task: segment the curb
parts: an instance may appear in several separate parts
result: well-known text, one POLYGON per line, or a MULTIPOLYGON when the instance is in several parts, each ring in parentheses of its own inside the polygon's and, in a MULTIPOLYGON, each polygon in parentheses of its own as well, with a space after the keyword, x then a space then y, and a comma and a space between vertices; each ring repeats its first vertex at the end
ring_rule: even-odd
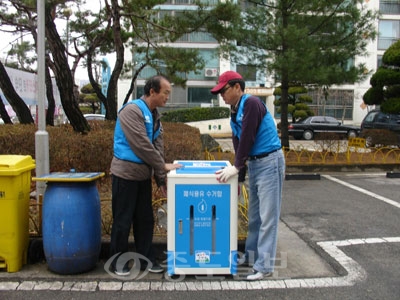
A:
POLYGON ((387 172, 386 175, 387 178, 400 178, 400 172, 396 172, 392 171, 391 172, 387 172))
POLYGON ((285 180, 320 180, 321 176, 319 175, 321 174, 315 173, 311 174, 286 174, 285 176, 285 180))
MULTIPOLYGON (((30 237, 29 241, 28 254, 28 264, 34 264, 40 262, 45 261, 45 255, 43 247, 43 241, 42 237, 30 237)), ((154 253, 157 259, 161 261, 166 260, 167 246, 167 242, 166 238, 155 238, 153 241, 153 245, 154 253)), ((110 241, 107 239, 103 239, 101 243, 101 247, 99 255, 99 260, 107 260, 110 256, 110 241)), ((240 252, 244 252, 245 245, 245 241, 241 240, 238 240, 237 250, 240 252)), ((134 242, 129 242, 129 246, 131 249, 134 248, 134 242)))

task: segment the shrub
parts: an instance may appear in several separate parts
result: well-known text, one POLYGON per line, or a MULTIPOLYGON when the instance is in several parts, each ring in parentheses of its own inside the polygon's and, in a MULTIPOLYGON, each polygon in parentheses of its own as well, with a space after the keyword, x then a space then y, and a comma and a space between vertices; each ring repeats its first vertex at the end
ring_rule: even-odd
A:
MULTIPOLYGON (((115 122, 105 121, 95 121, 90 123, 91 127, 91 131, 84 135, 75 132, 69 124, 62 125, 58 127, 46 127, 49 137, 49 150, 50 172, 67 172, 72 168, 79 172, 103 172, 108 176, 110 164, 113 154, 113 135, 115 122)), ((171 162, 176 159, 183 160, 197 160, 201 158, 201 144, 200 133, 198 129, 181 123, 173 123, 163 122, 164 136, 165 158, 166 162, 171 162)), ((35 134, 37 130, 36 125, 24 125, 18 124, 14 125, 0 125, 0 154, 26 155, 30 155, 35 159, 35 134)))
POLYGON ((347 135, 345 134, 341 134, 330 132, 319 132, 314 134, 314 140, 319 141, 335 140, 339 140, 342 139, 347 138, 347 135))
POLYGON ((184 109, 180 109, 172 111, 167 111, 162 114, 162 118, 163 122, 191 122, 207 120, 215 119, 230 118, 230 109, 226 107, 216 107, 206 108, 194 107, 196 108, 184 109))
POLYGON ((387 129, 366 129, 361 132, 360 137, 365 138, 366 140, 367 147, 386 146, 400 145, 400 136, 394 132, 387 129))

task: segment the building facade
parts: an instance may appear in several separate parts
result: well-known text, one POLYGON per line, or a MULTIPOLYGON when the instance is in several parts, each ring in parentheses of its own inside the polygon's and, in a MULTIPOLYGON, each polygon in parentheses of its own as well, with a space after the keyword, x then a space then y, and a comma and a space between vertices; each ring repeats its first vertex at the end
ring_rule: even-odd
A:
MULTIPOLYGON (((222 99, 211 94, 210 90, 216 83, 219 75, 225 71, 234 70, 245 75, 247 92, 258 96, 266 103, 269 110, 274 114, 275 118, 279 120, 279 116, 275 111, 273 103, 273 89, 274 83, 273 78, 267 78, 259 72, 246 65, 235 65, 228 61, 219 58, 216 51, 218 43, 210 34, 197 32, 185 35, 171 46, 188 49, 192 48, 198 49, 206 62, 205 68, 198 74, 191 72, 185 75, 187 79, 186 88, 174 86, 168 105, 169 108, 174 108, 200 106, 221 106, 225 105, 222 99)), ((367 113, 369 108, 364 105, 362 98, 364 94, 370 87, 370 76, 363 81, 356 84, 336 86, 330 87, 328 98, 326 102, 322 90, 316 90, 308 92, 314 101, 310 106, 316 115, 329 115, 348 123, 359 124, 367 113)), ((380 65, 384 51, 400 38, 400 0, 383 0, 379 1, 365 0, 364 6, 368 9, 380 11, 380 17, 376 24, 376 28, 379 32, 377 39, 368 44, 366 57, 355 57, 355 64, 364 63, 368 70, 369 74, 373 74, 380 65)), ((182 10, 193 9, 195 0, 169 0, 159 6, 160 10, 171 14, 178 13, 182 10)), ((137 79, 137 87, 132 98, 141 97, 145 79, 156 74, 152 68, 144 68, 137 79)), ((121 80, 119 86, 119 99, 124 99, 130 83, 128 80, 121 80)), ((219 0, 208 0, 208 3, 216 4, 219 0)), ((134 59, 129 53, 125 59, 130 60, 134 59)))

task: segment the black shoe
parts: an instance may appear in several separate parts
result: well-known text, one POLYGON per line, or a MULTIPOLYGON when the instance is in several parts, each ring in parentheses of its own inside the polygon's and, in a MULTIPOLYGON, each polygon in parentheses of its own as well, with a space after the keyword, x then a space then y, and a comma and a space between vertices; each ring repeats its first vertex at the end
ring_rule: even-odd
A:
POLYGON ((160 265, 158 263, 154 263, 153 265, 152 263, 152 266, 147 268, 148 271, 152 273, 162 273, 164 270, 164 268, 160 265))
POLYGON ((129 260, 128 262, 126 262, 124 266, 121 269, 121 266, 119 266, 117 267, 115 262, 111 264, 110 269, 110 271, 119 276, 128 276, 130 275, 130 271, 131 269, 129 264, 130 264, 129 260))
POLYGON ((130 269, 128 265, 129 264, 125 264, 125 266, 121 269, 119 269, 113 266, 110 269, 110 271, 114 273, 119 276, 129 276, 130 274, 130 269))
POLYGON ((128 269, 123 268, 122 270, 114 270, 114 273, 119 276, 129 276, 130 274, 130 270, 128 269))

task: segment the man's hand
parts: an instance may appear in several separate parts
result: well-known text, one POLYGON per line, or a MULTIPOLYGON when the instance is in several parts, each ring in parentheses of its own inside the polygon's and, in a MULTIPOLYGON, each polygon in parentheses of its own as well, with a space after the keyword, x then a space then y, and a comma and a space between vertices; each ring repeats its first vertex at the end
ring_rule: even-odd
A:
POLYGON ((164 169, 165 167, 165 171, 168 171, 166 172, 180 168, 184 165, 180 164, 166 163, 164 169))
POLYGON ((225 182, 229 180, 229 178, 239 173, 239 170, 234 166, 229 166, 215 172, 215 174, 218 176, 216 177, 219 182, 225 182))

